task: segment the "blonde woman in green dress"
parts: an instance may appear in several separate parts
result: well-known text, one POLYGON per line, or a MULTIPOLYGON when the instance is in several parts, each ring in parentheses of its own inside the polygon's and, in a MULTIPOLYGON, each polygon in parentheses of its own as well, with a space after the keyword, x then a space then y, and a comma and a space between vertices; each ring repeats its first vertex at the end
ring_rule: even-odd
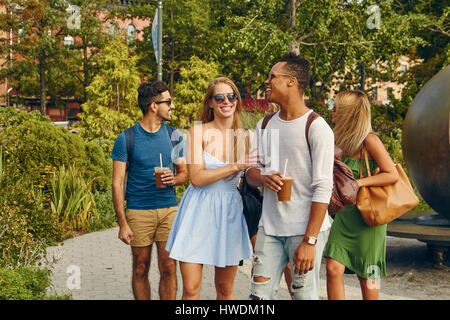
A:
MULTIPOLYGON (((370 227, 366 224, 356 206, 346 208, 335 215, 328 241, 323 256, 327 258, 327 293, 330 300, 345 300, 345 294, 343 277, 345 273, 357 273, 364 300, 377 300, 379 295, 380 279, 386 275, 385 251, 386 247, 386 225, 370 227)), ((352 169, 359 186, 382 186, 394 183, 399 179, 392 160, 380 139, 372 132, 370 104, 366 95, 360 91, 343 91, 337 94, 333 111, 332 120, 335 124, 334 132, 335 142, 343 151, 343 161, 352 169), (370 168, 374 173, 371 177, 367 177, 366 168, 362 154, 363 145, 367 151, 370 168), (364 178, 360 178, 360 164, 363 160, 363 174, 364 178)))

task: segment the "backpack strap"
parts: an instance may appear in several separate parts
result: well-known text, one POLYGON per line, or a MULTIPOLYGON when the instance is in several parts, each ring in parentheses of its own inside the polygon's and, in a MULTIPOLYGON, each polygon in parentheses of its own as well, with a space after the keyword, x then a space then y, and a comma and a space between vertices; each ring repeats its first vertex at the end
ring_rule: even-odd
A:
POLYGON ((266 127, 270 119, 274 116, 276 112, 272 112, 274 113, 271 113, 265 116, 262 123, 261 128, 261 130, 264 130, 266 127))
POLYGON ((125 135, 126 142, 127 156, 126 168, 124 182, 124 191, 123 189, 124 194, 124 198, 126 198, 126 194, 128 175, 128 171, 133 155, 135 143, 135 126, 132 126, 124 131, 125 135))
POLYGON ((308 147, 311 159, 312 159, 311 150, 308 135, 309 137, 309 130, 311 125, 314 120, 320 117, 320 115, 316 113, 314 111, 309 114, 305 128, 305 134, 306 140, 308 147))
POLYGON ((133 155, 135 143, 135 126, 133 126, 125 130, 126 145, 127 151, 127 163, 126 165, 128 170, 129 164, 131 162, 133 155))
MULTIPOLYGON (((272 112, 274 113, 271 113, 265 116, 262 123, 261 128, 261 130, 265 130, 266 126, 267 128, 268 123, 272 117, 276 114, 276 112, 272 112)), ((263 167, 265 167, 265 165, 258 160, 258 164, 263 167)))

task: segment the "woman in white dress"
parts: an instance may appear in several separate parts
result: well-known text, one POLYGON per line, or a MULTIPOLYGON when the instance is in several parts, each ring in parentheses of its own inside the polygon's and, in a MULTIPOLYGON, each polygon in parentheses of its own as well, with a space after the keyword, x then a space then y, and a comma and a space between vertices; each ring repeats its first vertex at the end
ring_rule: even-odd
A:
POLYGON ((249 145, 240 117, 242 102, 238 89, 230 79, 221 76, 211 81, 203 102, 202 124, 195 125, 189 132, 186 145, 187 166, 191 183, 183 196, 165 249, 170 252, 170 257, 180 262, 180 268, 183 280, 183 299, 200 299, 200 294, 203 264, 215 265, 215 284, 218 300, 234 299, 234 280, 239 262, 252 256, 252 251, 243 209, 242 199, 236 187, 242 171, 252 166, 256 166, 256 159, 249 159, 249 145))

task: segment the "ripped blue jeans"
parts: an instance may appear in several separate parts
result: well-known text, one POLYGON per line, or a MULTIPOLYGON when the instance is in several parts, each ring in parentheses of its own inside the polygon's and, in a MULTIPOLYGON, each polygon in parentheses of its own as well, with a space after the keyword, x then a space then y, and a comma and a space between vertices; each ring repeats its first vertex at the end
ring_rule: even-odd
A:
POLYGON ((329 231, 323 231, 319 233, 316 248, 316 255, 314 269, 302 275, 294 274, 293 257, 296 249, 303 239, 303 235, 287 237, 278 237, 266 235, 263 227, 259 227, 258 230, 253 259, 253 265, 254 267, 250 298, 256 297, 257 299, 268 300, 276 300, 277 298, 280 281, 287 263, 291 262, 292 280, 291 290, 296 300, 318 300, 320 293, 320 269, 323 251, 328 238, 329 231), (262 282, 255 282, 254 277, 259 277, 264 278, 262 282))

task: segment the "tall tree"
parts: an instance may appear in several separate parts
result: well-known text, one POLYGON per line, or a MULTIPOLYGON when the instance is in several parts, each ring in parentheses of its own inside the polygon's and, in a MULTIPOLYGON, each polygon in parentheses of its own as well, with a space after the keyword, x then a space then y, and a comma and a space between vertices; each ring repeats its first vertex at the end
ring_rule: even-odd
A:
MULTIPOLYGON (((83 111, 81 115, 81 135, 88 140, 102 139, 114 141, 118 134, 135 123, 141 115, 137 102, 137 91, 140 81, 136 67, 137 58, 130 55, 128 46, 120 35, 113 40, 104 49, 101 55, 103 64, 91 83, 87 88, 88 96, 88 100, 82 105, 83 111)), ((110 153, 113 150, 105 150, 110 153)))
MULTIPOLYGON (((0 54, 6 58, 1 75, 2 78, 8 77, 16 82, 21 82, 21 77, 26 70, 29 78, 38 80, 39 86, 39 92, 21 92, 25 95, 40 97, 40 108, 42 113, 46 114, 47 93, 49 80, 48 80, 51 67, 56 65, 55 62, 62 58, 64 24, 66 20, 67 15, 66 11, 67 5, 64 0, 46 0, 42 1, 30 0, 0 0, 0 5, 7 7, 7 13, 0 13, 0 30, 9 33, 10 29, 17 36, 16 40, 11 44, 6 38, 2 38, 0 54), (8 56, 11 52, 12 58, 8 56)), ((37 86, 32 86, 18 85, 23 89, 35 89, 37 86)))
POLYGON ((101 51, 111 38, 108 32, 107 24, 110 17, 107 6, 111 1, 105 0, 71 0, 71 7, 74 8, 68 21, 67 36, 75 38, 70 46, 72 52, 71 59, 73 62, 69 67, 72 77, 78 80, 82 87, 82 99, 84 103, 87 99, 87 88, 92 81, 102 62, 98 58, 101 51), (69 19, 76 19, 75 21, 69 19))
POLYGON ((214 61, 210 62, 202 60, 195 56, 192 56, 186 66, 181 68, 180 74, 181 78, 174 95, 176 107, 173 112, 174 116, 170 123, 178 128, 183 128, 187 129, 193 125, 193 121, 200 120, 200 116, 202 112, 202 102, 210 81, 220 75, 219 74, 220 68, 219 64, 214 61))
POLYGON ((225 57, 226 62, 221 62, 233 78, 252 85, 253 91, 262 84, 269 67, 283 53, 289 51, 297 52, 312 62, 312 70, 308 93, 315 99, 322 99, 333 84, 339 70, 344 70, 353 83, 364 82, 368 79, 361 79, 362 70, 375 63, 386 66, 386 70, 397 61, 398 57, 409 47, 420 42, 420 38, 412 36, 412 21, 417 21, 418 15, 403 15, 393 11, 393 0, 378 2, 377 12, 381 12, 381 20, 379 24, 370 21, 378 14, 369 10, 374 2, 366 1, 321 0, 313 1, 287 0, 283 3, 275 0, 257 0, 249 2, 210 0, 221 9, 215 14, 222 17, 215 21, 225 21, 223 29, 226 36, 218 56, 225 57), (231 7, 244 8, 240 13, 231 7), (236 15, 228 15, 231 11, 236 15))
MULTIPOLYGON (((202 59, 209 59, 214 47, 218 47, 220 42, 211 35, 210 0, 164 0, 163 5, 163 78, 169 85, 170 93, 174 92, 176 83, 179 81, 182 67, 188 65, 191 56, 196 56, 202 59)), ((156 65, 154 55, 154 51, 151 39, 151 25, 144 30, 144 37, 146 41, 136 43, 137 49, 137 54, 141 55, 140 64, 140 68, 148 73, 152 70, 155 75, 156 65)), ((156 1, 145 6, 141 4, 136 6, 130 6, 127 11, 133 16, 151 19, 153 20, 156 7, 156 1)))
POLYGON ((422 19, 419 23, 415 24, 413 30, 414 34, 424 39, 424 42, 411 47, 407 54, 413 59, 421 59, 423 62, 412 67, 406 78, 408 82, 404 96, 405 102, 409 104, 413 98, 426 82, 432 78, 435 74, 450 63, 450 7, 447 0, 425 0, 417 1, 397 0, 395 3, 395 10, 401 14, 406 15, 419 15, 422 19))

